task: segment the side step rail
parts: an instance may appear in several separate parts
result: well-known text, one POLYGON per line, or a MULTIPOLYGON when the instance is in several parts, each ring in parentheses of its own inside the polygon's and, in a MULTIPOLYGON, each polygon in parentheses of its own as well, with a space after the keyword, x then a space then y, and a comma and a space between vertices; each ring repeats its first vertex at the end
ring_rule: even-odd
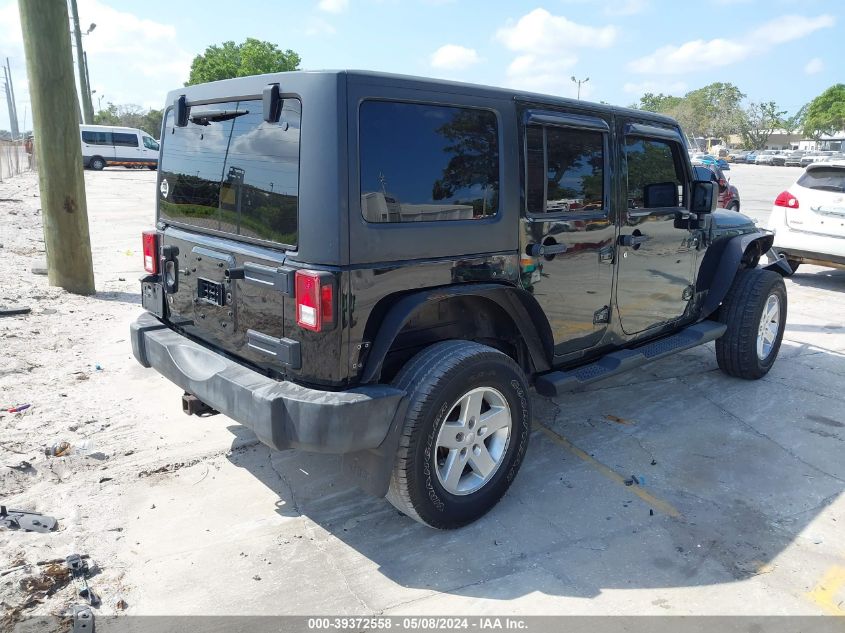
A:
POLYGON ((555 371, 538 377, 535 382, 536 390, 543 396, 552 397, 581 386, 619 374, 647 363, 712 341, 722 336, 726 330, 726 324, 709 320, 705 320, 664 338, 656 340, 634 349, 627 349, 613 352, 592 363, 566 371, 555 371))

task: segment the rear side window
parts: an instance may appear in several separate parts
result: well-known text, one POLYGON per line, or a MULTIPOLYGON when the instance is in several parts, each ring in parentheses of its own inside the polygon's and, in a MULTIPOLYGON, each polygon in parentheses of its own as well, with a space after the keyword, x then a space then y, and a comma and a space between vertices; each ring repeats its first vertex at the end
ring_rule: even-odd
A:
POLYGON ((172 110, 166 115, 160 160, 159 215, 163 220, 202 228, 206 230, 295 246, 297 238, 297 224, 301 103, 298 99, 286 98, 279 123, 264 122, 262 101, 254 100, 191 106, 187 127, 175 127, 172 110))
POLYGON ((116 132, 112 134, 114 143, 115 146, 134 147, 138 147, 138 139, 137 134, 127 133, 118 133, 116 132))
POLYGON ((97 131, 82 131, 81 135, 84 143, 91 145, 111 145, 113 144, 111 132, 97 131))
POLYGON ((413 222, 481 219, 496 215, 499 203, 499 143, 497 118, 494 113, 484 110, 448 106, 380 101, 366 101, 361 105, 359 118, 361 207, 364 219, 370 222, 413 222))
POLYGON ((529 126, 526 130, 526 197, 527 211, 532 214, 577 212, 603 209, 604 168, 604 138, 601 132, 568 128, 529 126))
POLYGON ((845 192, 845 167, 823 167, 821 168, 809 169, 798 179, 797 184, 805 188, 826 191, 841 192, 845 192))
POLYGON ((633 209, 640 208, 662 208, 674 206, 684 206, 684 174, 680 157, 680 144, 658 139, 628 137, 626 141, 627 189, 628 207, 633 209))

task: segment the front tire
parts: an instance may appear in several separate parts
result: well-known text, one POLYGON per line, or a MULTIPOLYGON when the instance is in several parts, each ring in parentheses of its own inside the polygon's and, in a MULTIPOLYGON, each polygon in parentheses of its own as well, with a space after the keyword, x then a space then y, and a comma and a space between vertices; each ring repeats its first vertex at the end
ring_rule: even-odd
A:
POLYGON ((715 342, 718 365, 721 370, 731 376, 750 380, 762 378, 772 367, 777 357, 784 333, 787 311, 787 295, 782 277, 775 272, 759 269, 745 269, 738 272, 720 310, 719 320, 727 325, 726 333, 715 342))
POLYGON ((103 170, 106 165, 106 163, 104 159, 98 156, 96 156, 90 159, 89 168, 93 170, 98 171, 103 170))
POLYGON ((507 490, 519 470, 528 444, 531 420, 528 388, 524 374, 512 359, 498 350, 470 341, 445 341, 430 346, 411 359, 394 379, 394 384, 408 394, 409 406, 386 499, 400 511, 423 524, 440 529, 454 529, 472 522, 490 510, 507 490))

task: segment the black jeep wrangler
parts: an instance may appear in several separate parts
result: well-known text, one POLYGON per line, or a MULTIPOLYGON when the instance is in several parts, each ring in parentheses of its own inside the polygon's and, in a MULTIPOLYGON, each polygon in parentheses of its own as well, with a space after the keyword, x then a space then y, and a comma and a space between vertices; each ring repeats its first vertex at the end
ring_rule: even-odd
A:
POLYGON ((156 229, 144 233, 143 315, 131 326, 134 356, 184 389, 183 407, 187 413, 219 411, 247 426, 269 447, 344 454, 344 471, 365 490, 387 498, 406 515, 436 528, 456 528, 486 513, 506 491, 524 459, 531 428, 530 385, 549 397, 714 339, 719 367, 736 378, 760 379, 775 362, 783 334, 788 300, 780 273, 756 267, 774 239, 745 216, 717 209, 713 183, 695 180, 683 134, 673 119, 645 112, 494 88, 365 72, 284 72, 193 86, 170 93, 162 131, 156 229))

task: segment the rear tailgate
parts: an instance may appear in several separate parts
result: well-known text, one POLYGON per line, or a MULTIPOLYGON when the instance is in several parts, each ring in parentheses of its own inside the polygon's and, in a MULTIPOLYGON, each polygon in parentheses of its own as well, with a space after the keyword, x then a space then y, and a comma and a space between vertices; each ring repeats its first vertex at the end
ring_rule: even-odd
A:
POLYGON ((293 293, 293 271, 285 268, 286 251, 296 247, 297 239, 300 103, 297 99, 285 99, 280 123, 264 122, 262 103, 258 100, 234 101, 192 106, 187 127, 175 127, 173 110, 168 113, 162 143, 159 187, 159 217, 166 227, 161 238, 162 251, 178 281, 167 295, 169 319, 190 335, 267 369, 299 368, 299 343, 285 338, 285 300, 293 293))
POLYGON ((790 190, 798 200, 798 208, 786 208, 786 222, 791 229, 836 237, 845 238, 845 165, 835 165, 815 164, 809 167, 790 190))

